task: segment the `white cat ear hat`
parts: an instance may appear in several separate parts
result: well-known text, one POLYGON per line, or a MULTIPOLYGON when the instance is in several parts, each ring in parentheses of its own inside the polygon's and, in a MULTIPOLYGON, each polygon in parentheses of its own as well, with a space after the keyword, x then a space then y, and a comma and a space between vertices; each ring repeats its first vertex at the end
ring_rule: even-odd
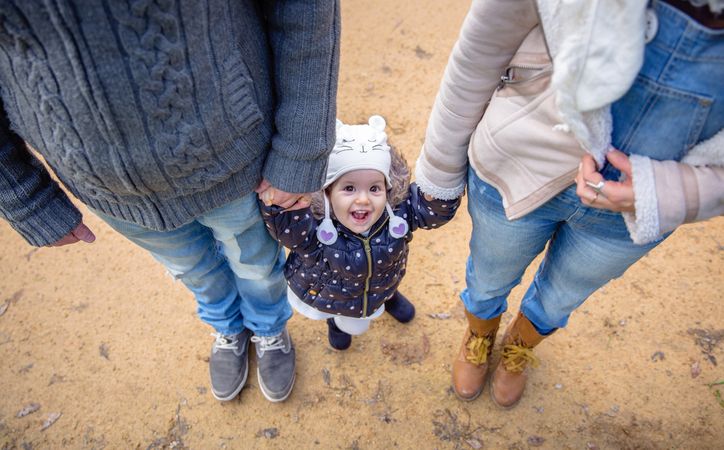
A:
MULTIPOLYGON (((351 171, 365 169, 372 169, 381 172, 385 177, 387 188, 391 188, 390 171, 391 161, 390 148, 387 144, 387 136, 384 131, 386 124, 385 119, 378 115, 374 115, 369 118, 368 124, 360 125, 347 125, 338 120, 336 122, 336 142, 329 158, 326 179, 323 188, 325 189, 342 176, 351 171)), ((328 196, 324 192, 325 216, 317 230, 317 238, 322 244, 330 245, 337 241, 337 231, 330 217, 330 208, 328 196)), ((390 220, 388 228, 391 236, 396 239, 404 237, 408 231, 408 224, 404 219, 395 216, 390 205, 386 202, 386 207, 390 220)))

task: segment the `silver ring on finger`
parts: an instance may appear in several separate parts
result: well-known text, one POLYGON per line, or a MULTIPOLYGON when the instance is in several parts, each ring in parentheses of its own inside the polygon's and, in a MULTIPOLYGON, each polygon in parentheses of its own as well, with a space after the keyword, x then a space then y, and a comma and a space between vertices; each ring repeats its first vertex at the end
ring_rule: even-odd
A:
POLYGON ((605 180, 602 180, 597 183, 594 183, 590 181, 586 181, 586 185, 592 188, 597 194, 601 194, 603 189, 605 185, 605 180))

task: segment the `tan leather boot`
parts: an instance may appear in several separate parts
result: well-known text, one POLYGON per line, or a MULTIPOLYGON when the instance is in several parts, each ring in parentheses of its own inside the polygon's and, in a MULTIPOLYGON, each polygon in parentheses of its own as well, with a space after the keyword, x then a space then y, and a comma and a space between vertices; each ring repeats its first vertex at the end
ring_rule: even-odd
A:
POLYGON ((538 360, 531 350, 547 336, 540 335, 532 324, 520 311, 515 318, 508 326, 504 334, 502 342, 502 352, 500 360, 493 374, 491 384, 491 397, 495 404, 503 408, 513 407, 522 397, 526 384, 527 378, 526 369, 528 365, 538 367, 538 360))
POLYGON ((500 321, 500 316, 487 320, 478 318, 466 310, 468 325, 458 354, 452 365, 452 382, 455 393, 462 400, 469 401, 473 400, 479 396, 484 386, 487 373, 489 359, 500 321))

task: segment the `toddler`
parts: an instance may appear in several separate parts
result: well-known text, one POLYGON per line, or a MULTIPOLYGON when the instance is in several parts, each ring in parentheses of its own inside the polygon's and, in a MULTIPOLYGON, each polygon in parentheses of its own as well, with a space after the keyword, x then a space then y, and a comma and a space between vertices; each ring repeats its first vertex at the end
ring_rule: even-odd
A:
POLYGON ((336 143, 330 155, 325 183, 308 208, 286 212, 273 204, 273 189, 260 194, 262 215, 271 234, 291 251, 285 266, 290 304, 298 313, 315 320, 327 319, 329 344, 336 350, 345 350, 351 345, 352 335, 360 335, 368 329, 371 321, 386 311, 402 324, 414 318, 415 308, 397 289, 406 269, 408 246, 413 231, 419 227, 426 229, 436 228, 451 220, 461 199, 442 201, 422 194, 415 183, 409 184, 409 170, 402 156, 388 145, 384 118, 373 115, 365 125, 346 125, 338 120, 336 127, 336 143))

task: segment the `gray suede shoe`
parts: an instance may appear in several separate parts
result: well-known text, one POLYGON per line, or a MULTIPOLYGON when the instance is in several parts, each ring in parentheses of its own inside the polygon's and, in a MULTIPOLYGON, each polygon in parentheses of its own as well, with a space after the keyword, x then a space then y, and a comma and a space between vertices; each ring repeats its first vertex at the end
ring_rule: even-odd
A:
POLYGON ((250 330, 245 330, 238 334, 232 335, 211 334, 215 337, 209 361, 209 365, 212 393, 217 400, 228 401, 236 397, 244 386, 248 375, 248 347, 251 334, 250 330))
POLYGON ((250 339, 254 342, 257 356, 257 373, 259 385, 264 396, 271 402, 281 402, 288 398, 290 394, 295 381, 295 349, 286 327, 279 335, 268 337, 254 336, 250 339))

